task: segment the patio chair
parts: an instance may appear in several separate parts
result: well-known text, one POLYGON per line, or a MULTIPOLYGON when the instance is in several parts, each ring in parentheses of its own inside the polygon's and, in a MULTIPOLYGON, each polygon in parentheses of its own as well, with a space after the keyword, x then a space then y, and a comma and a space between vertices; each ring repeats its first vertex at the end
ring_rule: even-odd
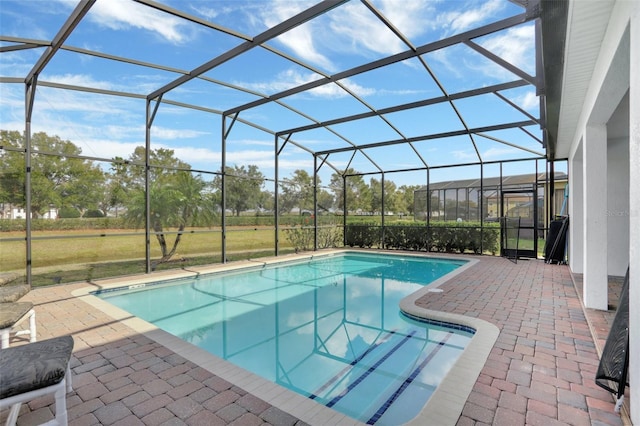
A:
POLYGON ((0 410, 11 407, 6 424, 14 426, 17 420, 21 404, 45 395, 53 394, 55 401, 55 418, 44 425, 67 425, 66 394, 72 391, 72 381, 69 363, 74 344, 73 338, 69 335, 13 347, 0 350, 0 410))
POLYGON ((629 363, 629 269, 627 269, 615 316, 604 347, 598 367, 595 380, 596 384, 615 395, 616 401, 614 411, 619 412, 624 401, 625 387, 629 385, 629 379, 628 375, 629 363))
POLYGON ((17 302, 13 303, 0 303, 0 337, 1 341, 0 346, 3 349, 9 347, 10 335, 16 336, 29 334, 31 343, 36 342, 36 329, 35 312, 33 308, 33 304, 29 302, 17 302), (18 330, 15 328, 27 318, 29 319, 29 330, 18 330))

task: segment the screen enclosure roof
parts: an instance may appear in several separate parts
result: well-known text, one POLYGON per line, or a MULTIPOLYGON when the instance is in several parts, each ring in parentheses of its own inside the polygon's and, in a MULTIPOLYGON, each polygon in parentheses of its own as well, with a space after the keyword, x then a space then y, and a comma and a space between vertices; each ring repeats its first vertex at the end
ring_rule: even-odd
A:
POLYGON ((152 146, 170 147, 213 164, 248 162, 275 153, 281 168, 313 163, 339 173, 349 169, 364 173, 405 171, 519 159, 552 157, 562 68, 554 58, 562 55, 566 9, 564 2, 495 0, 442 2, 413 0, 281 1, 96 0, 34 2, 3 0, 0 9, 0 81, 3 93, 2 129, 24 129, 25 120, 32 123, 32 130, 58 134, 65 139, 86 141, 84 154, 107 159, 122 146, 144 145, 147 126, 152 146))

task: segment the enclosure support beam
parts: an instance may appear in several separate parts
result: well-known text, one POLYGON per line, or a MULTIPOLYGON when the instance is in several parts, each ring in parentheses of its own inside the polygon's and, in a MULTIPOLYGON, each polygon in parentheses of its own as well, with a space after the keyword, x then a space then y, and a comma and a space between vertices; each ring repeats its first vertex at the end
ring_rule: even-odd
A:
POLYGON ((535 18, 524 14, 520 14, 462 33, 415 48, 386 57, 352 69, 337 73, 329 77, 316 80, 271 95, 267 98, 260 99, 228 110, 228 113, 245 110, 252 108, 287 97, 331 83, 335 82, 372 70, 403 61, 454 45, 459 43, 493 33, 522 24, 535 18))
POLYGON ((426 179, 427 195, 426 200, 427 198, 426 209, 427 207, 426 216, 426 221, 427 231, 430 227, 431 205, 431 200, 430 179, 430 170, 428 167, 426 170, 426 179))
MULTIPOLYGON (((147 100, 146 103, 145 148, 145 173, 144 177, 145 193, 145 255, 146 273, 151 273, 153 269, 151 262, 151 245, 150 241, 151 237, 151 224, 150 185, 150 133, 151 125, 155 111, 151 112, 151 100, 147 100)), ((156 106, 160 103, 158 102, 156 106)))
MULTIPOLYGON (((527 82, 523 80, 516 80, 510 82, 493 85, 466 91, 448 94, 419 101, 407 103, 385 108, 324 121, 279 131, 277 133, 278 135, 290 133, 297 133, 324 127, 325 128, 337 124, 369 118, 427 106, 435 105, 443 103, 448 103, 454 100, 460 100, 492 93, 500 97, 506 101, 505 97, 498 92, 526 86, 527 82)), ((507 101, 512 107, 517 109, 532 120, 537 120, 536 118, 511 102, 507 101)))
POLYGON ((484 254, 484 219, 485 215, 484 208, 484 165, 480 163, 480 191, 478 199, 480 204, 479 206, 480 224, 480 254, 484 254))
POLYGON ((346 179, 346 175, 342 175, 343 181, 343 192, 342 197, 343 195, 343 246, 346 246, 347 230, 347 202, 346 179))
POLYGON ((31 285, 32 262, 31 255, 31 157, 32 153, 31 140, 31 121, 36 88, 38 76, 89 10, 96 0, 82 0, 76 7, 71 15, 67 20, 53 39, 51 44, 45 51, 27 75, 25 79, 26 88, 25 117, 25 190, 26 226, 26 278, 28 285, 31 285))
POLYGON ((547 186, 547 198, 548 208, 547 227, 553 219, 555 214, 555 202, 554 204, 555 196, 555 161, 548 161, 547 186))
POLYGON ((279 163, 278 159, 280 150, 278 144, 278 136, 274 136, 274 154, 274 177, 275 181, 274 186, 274 208, 275 230, 275 256, 279 256, 279 204, 278 200, 279 188, 279 163))
POLYGON ((76 7, 70 16, 58 32, 52 41, 51 45, 47 48, 43 54, 38 60, 25 79, 25 82, 32 81, 35 76, 39 75, 44 68, 53 57, 83 18, 97 0, 82 0, 76 7))
POLYGON ((318 181, 318 174, 317 157, 315 154, 313 158, 314 160, 313 188, 313 207, 314 221, 313 219, 314 227, 314 246, 313 250, 316 251, 318 250, 318 205, 317 201, 318 181))
MULTIPOLYGON (((222 115, 221 136, 221 190, 221 263, 227 263, 226 250, 226 139, 228 132, 226 129, 226 115, 222 115)), ((237 117, 235 115, 229 128, 231 128, 237 117)))
POLYGON ((381 243, 383 250, 385 246, 385 174, 383 171, 381 174, 381 225, 382 229, 381 236, 381 243))
MULTIPOLYGON (((345 2, 347 0, 325 0, 294 16, 272 27, 250 40, 243 43, 215 58, 203 64, 152 93, 147 97, 154 98, 175 88, 232 59, 275 38, 288 31, 318 16, 323 14, 345 2)), ((235 109, 235 111, 227 111, 231 113, 239 112, 242 109, 235 109)))
MULTIPOLYGON (((352 146, 320 151, 317 151, 318 154, 327 154, 354 151, 360 150, 361 151, 372 148, 402 144, 410 142, 416 142, 439 139, 489 132, 524 127, 537 124, 534 120, 524 120, 526 121, 515 122, 483 127, 466 129, 440 133, 407 138, 383 141, 359 145, 356 149, 352 146)), ((479 162, 482 160, 479 156, 479 162)))
POLYGON ((32 223, 31 212, 32 208, 31 191, 31 155, 32 157, 31 125, 33 106, 38 75, 36 74, 26 83, 25 90, 25 138, 24 142, 25 176, 25 225, 26 265, 26 282, 28 286, 32 286, 32 223))

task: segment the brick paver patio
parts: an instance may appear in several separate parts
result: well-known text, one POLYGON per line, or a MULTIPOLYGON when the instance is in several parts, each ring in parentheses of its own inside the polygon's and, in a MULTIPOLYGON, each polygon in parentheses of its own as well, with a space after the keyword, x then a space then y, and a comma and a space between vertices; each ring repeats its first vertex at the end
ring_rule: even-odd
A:
MULTIPOLYGON (((592 331, 598 334, 595 339, 600 346, 606 337, 612 313, 586 310, 587 319, 568 268, 562 265, 548 265, 539 260, 520 260, 517 264, 502 258, 483 256, 478 263, 441 286, 442 293, 430 293, 418 300, 419 305, 427 308, 481 318, 494 324, 500 329, 500 335, 463 409, 457 425, 623 425, 623 419, 613 411, 614 403, 611 395, 594 384, 594 377, 599 357, 592 331)), ((34 302, 37 314, 38 340, 71 333, 76 341, 72 363, 74 392, 67 396, 70 425, 298 425, 304 423, 176 354, 73 296, 72 291, 87 286, 87 282, 32 290, 21 300, 34 302)), ((33 425, 52 419, 53 398, 43 397, 22 406, 18 425, 33 425)))

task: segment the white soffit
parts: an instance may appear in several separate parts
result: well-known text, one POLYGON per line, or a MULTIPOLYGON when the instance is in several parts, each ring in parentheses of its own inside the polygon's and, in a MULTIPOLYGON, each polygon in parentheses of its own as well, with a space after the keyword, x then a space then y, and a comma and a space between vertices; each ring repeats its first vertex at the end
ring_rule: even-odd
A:
POLYGON ((567 158, 576 135, 576 129, 584 104, 585 98, 609 20, 615 1, 609 0, 590 1, 586 0, 575 0, 570 3, 567 27, 567 34, 565 50, 565 63, 556 153, 556 158, 567 158))

